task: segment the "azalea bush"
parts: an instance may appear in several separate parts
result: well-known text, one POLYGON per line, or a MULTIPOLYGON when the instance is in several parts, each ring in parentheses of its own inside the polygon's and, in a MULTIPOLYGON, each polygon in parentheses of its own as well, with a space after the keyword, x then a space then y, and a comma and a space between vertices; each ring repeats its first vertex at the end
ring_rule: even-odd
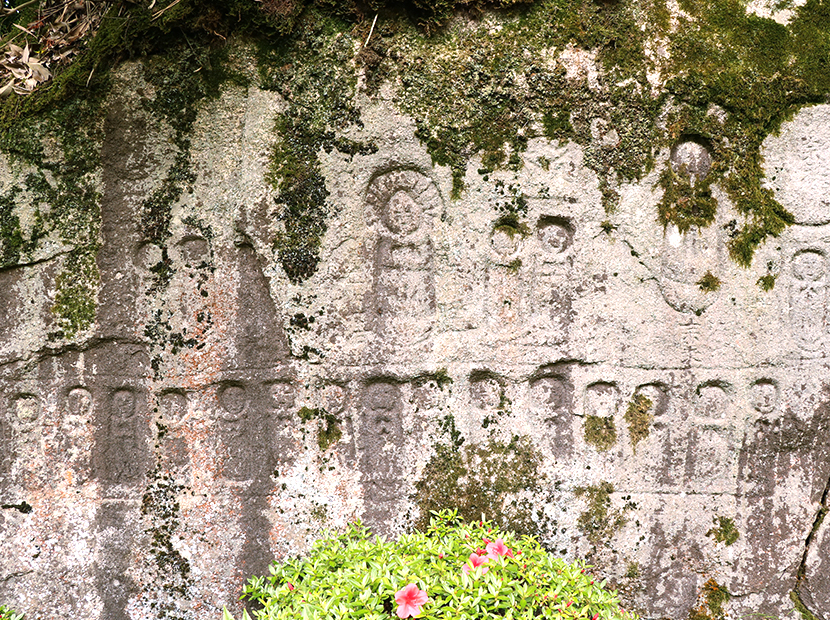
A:
MULTIPOLYGON (((439 620, 457 620, 465 618, 631 620, 636 617, 621 608, 615 592, 607 590, 582 561, 570 564, 546 552, 535 538, 501 531, 491 522, 462 523, 454 512, 444 511, 434 514, 427 532, 404 535, 395 541, 374 536, 359 524, 354 524, 342 535, 318 541, 307 557, 272 565, 269 577, 253 577, 246 586, 243 596, 261 608, 253 613, 258 619, 279 620, 350 619, 381 620, 413 617, 439 620)), ((232 619, 225 611, 225 620, 232 619)))
POLYGON ((0 605, 0 620, 23 620, 24 615, 16 612, 4 605, 0 605))

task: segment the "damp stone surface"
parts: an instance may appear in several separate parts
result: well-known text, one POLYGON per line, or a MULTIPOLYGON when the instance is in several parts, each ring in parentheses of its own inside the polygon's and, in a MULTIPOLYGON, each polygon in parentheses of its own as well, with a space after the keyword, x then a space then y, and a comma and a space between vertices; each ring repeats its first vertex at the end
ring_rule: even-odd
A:
POLYGON ((585 558, 621 595, 624 607, 651 619, 830 618, 830 244, 830 105, 806 35, 821 3, 811 0, 781 8, 736 2, 729 22, 709 3, 586 3, 564 15, 545 2, 474 13, 402 13, 383 9, 371 33, 372 15, 291 12, 297 23, 265 38, 219 29, 200 57, 186 44, 111 64, 105 83, 89 75, 89 96, 59 100, 20 120, 0 150, 0 600, 35 619, 135 620, 220 618, 223 606, 239 615, 242 585, 271 562, 302 554, 319 537, 358 518, 379 534, 394 536, 428 523, 429 511, 447 507, 539 538, 549 551, 569 560, 585 558), (733 29, 755 32, 767 51, 790 45, 791 60, 756 53, 758 44, 736 38, 714 58, 692 43, 733 29), (579 27, 575 15, 604 25, 602 31, 579 27))

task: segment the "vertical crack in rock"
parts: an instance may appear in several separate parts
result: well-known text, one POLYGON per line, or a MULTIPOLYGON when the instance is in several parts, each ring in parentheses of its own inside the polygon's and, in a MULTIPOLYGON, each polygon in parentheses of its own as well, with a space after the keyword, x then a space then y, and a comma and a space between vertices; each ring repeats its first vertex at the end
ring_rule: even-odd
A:
POLYGON ((830 480, 829 478, 822 495, 818 511, 811 529, 806 538, 804 552, 797 573, 796 585, 791 594, 792 599, 797 609, 805 620, 824 620, 826 619, 809 608, 813 606, 812 597, 809 592, 802 592, 802 586, 807 579, 808 560, 812 544, 828 512, 828 494, 830 494, 830 480))

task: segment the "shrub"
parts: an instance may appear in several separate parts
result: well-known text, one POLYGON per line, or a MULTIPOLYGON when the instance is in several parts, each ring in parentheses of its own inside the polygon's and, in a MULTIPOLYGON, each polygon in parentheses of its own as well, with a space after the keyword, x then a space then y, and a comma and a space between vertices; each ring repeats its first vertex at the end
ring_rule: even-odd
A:
MULTIPOLYGON (((491 522, 462 523, 454 511, 434 513, 426 533, 418 532, 401 536, 396 542, 376 537, 358 523, 351 525, 346 533, 316 542, 308 557, 271 565, 269 577, 253 577, 245 587, 243 597, 262 607, 253 614, 263 620, 360 618, 378 620, 411 616, 433 620, 458 620, 469 618, 627 620, 636 617, 620 608, 616 593, 605 589, 605 582, 597 582, 583 562, 570 564, 546 552, 535 538, 501 531, 491 522)), ((233 620, 226 611, 224 620, 233 620)))
POLYGON ((23 620, 24 615, 16 612, 4 605, 0 605, 0 620, 23 620))

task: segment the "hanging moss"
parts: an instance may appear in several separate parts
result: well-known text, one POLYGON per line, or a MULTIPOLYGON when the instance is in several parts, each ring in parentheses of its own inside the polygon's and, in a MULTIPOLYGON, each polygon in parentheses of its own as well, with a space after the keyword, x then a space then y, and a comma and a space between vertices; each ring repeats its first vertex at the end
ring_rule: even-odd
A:
POLYGON ((653 404, 651 400, 643 394, 634 394, 632 401, 630 402, 624 415, 624 419, 628 426, 632 447, 635 453, 637 444, 649 436, 651 423, 653 422, 654 417, 651 411, 653 404))
POLYGON ((617 438, 616 426, 613 417, 606 417, 590 415, 585 417, 584 428, 585 440, 599 451, 606 451, 615 445, 617 438))

